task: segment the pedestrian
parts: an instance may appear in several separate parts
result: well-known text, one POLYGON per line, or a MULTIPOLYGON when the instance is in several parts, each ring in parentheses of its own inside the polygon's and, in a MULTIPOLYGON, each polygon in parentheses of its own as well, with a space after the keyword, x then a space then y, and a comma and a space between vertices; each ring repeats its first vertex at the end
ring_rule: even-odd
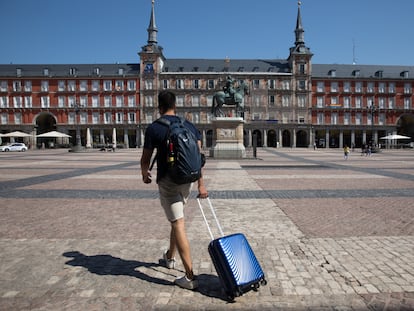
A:
MULTIPOLYGON (((151 183, 152 179, 150 168, 151 159, 154 149, 157 149, 157 161, 157 174, 156 181, 158 185, 161 205, 171 226, 169 248, 163 254, 163 258, 161 261, 167 268, 172 269, 175 267, 175 254, 177 250, 182 261, 185 271, 185 275, 176 279, 175 284, 183 288, 194 290, 198 286, 198 282, 194 274, 193 270, 190 246, 186 232, 184 220, 184 209, 191 191, 192 183, 180 184, 174 183, 168 174, 167 154, 168 150, 165 140, 168 132, 168 127, 156 121, 147 128, 145 135, 144 146, 141 161, 141 170, 143 182, 147 184, 151 183)), ((172 122, 180 120, 176 113, 176 98, 175 94, 169 91, 161 91, 158 96, 158 109, 162 117, 172 122)), ((194 125, 186 119, 183 124, 196 136, 200 150, 201 150, 201 135, 194 125)), ((198 181, 198 197, 203 198, 208 198, 208 193, 202 176, 198 181)))
POLYGON ((350 151, 350 149, 346 144, 343 149, 344 151, 344 159, 347 160, 348 160, 348 156, 350 151))

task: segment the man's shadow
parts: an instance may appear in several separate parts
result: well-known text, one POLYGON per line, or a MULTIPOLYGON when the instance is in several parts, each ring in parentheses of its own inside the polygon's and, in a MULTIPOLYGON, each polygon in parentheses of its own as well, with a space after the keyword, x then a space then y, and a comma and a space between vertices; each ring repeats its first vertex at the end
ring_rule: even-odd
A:
MULTIPOLYGON (((174 286, 174 283, 170 281, 151 276, 138 270, 137 268, 142 267, 154 270, 154 272, 162 272, 166 274, 166 276, 175 277, 175 275, 158 269, 164 266, 159 263, 152 263, 133 260, 126 260, 112 256, 107 254, 103 255, 96 255, 88 256, 77 251, 63 252, 63 256, 73 259, 66 262, 67 265, 83 267, 87 269, 90 272, 99 275, 112 275, 117 276, 121 275, 135 277, 145 281, 161 285, 174 286)), ((220 283, 217 276, 206 274, 198 274, 199 286, 197 291, 206 296, 226 300, 225 296, 222 292, 220 283)))

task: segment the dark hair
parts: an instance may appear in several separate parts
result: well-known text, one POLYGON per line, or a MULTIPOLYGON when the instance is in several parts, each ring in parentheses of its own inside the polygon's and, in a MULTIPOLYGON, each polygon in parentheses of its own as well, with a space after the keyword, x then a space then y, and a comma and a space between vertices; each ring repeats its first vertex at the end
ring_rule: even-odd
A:
POLYGON ((176 97, 174 93, 170 91, 161 91, 158 96, 158 108, 161 114, 165 113, 167 110, 174 109, 176 104, 176 97))

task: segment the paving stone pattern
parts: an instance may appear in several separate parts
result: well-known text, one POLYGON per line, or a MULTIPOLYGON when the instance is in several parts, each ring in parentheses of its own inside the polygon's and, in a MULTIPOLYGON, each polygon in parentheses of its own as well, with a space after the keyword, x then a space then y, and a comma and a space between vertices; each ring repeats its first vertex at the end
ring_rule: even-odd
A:
POLYGON ((199 277, 200 287, 196 292, 174 287, 173 280, 184 273, 180 260, 176 270, 169 270, 158 264, 161 254, 168 244, 169 226, 159 205, 157 185, 143 185, 140 175, 139 161, 141 150, 120 150, 114 153, 89 152, 72 154, 64 150, 40 150, 23 153, 0 153, 0 310, 414 310, 414 152, 410 150, 389 150, 367 157, 355 152, 345 161, 340 150, 276 149, 258 149, 257 159, 226 160, 208 159, 205 170, 206 181, 210 196, 225 233, 243 232, 251 244, 266 274, 267 284, 236 299, 234 303, 227 302, 207 251, 210 238, 195 199, 195 190, 186 209, 186 221, 195 270, 199 277))

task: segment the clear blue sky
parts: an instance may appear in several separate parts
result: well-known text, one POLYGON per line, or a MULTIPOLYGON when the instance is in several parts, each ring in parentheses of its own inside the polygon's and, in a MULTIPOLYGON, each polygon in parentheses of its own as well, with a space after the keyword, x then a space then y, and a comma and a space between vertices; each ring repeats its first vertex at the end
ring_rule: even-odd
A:
MULTIPOLYGON (((0 27, 1 31, 0 64, 27 64, 118 63, 138 63, 139 59, 137 54, 146 43, 152 0, 0 0, 0 27)), ((195 58, 218 59, 228 57, 232 59, 286 59, 290 48, 294 43, 294 31, 297 13, 297 0, 155 0, 156 24, 158 28, 158 43, 163 47, 166 58, 195 58)), ((321 64, 352 64, 354 54, 358 64, 414 65, 414 41, 412 16, 414 11, 414 0, 302 0, 301 10, 306 44, 314 54, 313 62, 321 64)))

